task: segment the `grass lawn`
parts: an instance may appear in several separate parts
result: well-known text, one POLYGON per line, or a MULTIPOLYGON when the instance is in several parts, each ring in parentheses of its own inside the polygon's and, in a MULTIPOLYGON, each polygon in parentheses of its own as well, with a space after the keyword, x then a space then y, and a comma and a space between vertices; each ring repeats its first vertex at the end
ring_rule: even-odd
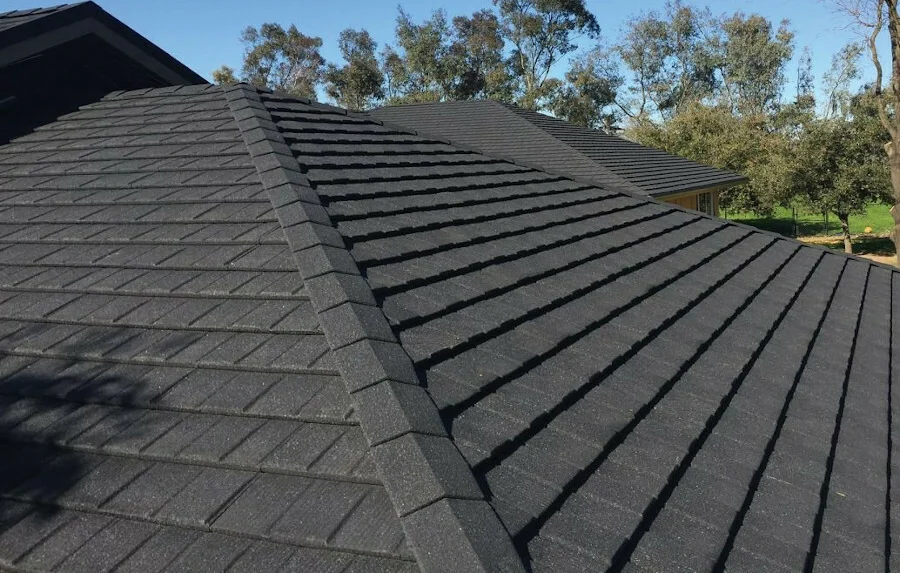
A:
MULTIPOLYGON (((761 218, 752 213, 730 213, 720 212, 720 216, 763 229, 789 236, 793 236, 793 223, 791 215, 791 210, 779 207, 773 217, 761 218)), ((894 224, 889 211, 890 207, 886 205, 873 204, 868 207, 865 215, 851 215, 849 220, 852 234, 861 234, 865 232, 866 227, 871 227, 872 234, 888 233, 894 224)), ((797 212, 797 233, 800 237, 826 235, 824 217, 820 214, 801 213, 797 212)), ((828 221, 828 235, 840 236, 839 220, 831 214, 828 221)))

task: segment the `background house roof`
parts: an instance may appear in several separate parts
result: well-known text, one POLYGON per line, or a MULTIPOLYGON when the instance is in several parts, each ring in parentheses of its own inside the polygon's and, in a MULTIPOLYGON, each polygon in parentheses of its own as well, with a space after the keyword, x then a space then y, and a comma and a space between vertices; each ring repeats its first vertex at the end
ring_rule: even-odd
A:
POLYGON ((559 119, 515 106, 491 101, 469 101, 429 103, 384 107, 369 112, 372 117, 397 124, 418 132, 473 146, 486 153, 502 156, 578 178, 584 178, 606 187, 658 197, 678 194, 701 189, 725 187, 745 182, 746 178, 737 174, 698 163, 595 130, 581 127, 559 119))
POLYGON ((27 132, 85 104, 94 102, 113 90, 207 83, 203 78, 106 12, 91 1, 51 8, 0 13, 0 144, 27 132))
POLYGON ((321 104, 239 86, 168 88, 114 94, 0 149, 0 391, 3 458, 35 462, 0 464, 0 559, 3 566, 46 568, 99 562, 108 569, 155 564, 230 563, 233 568, 448 570, 624 571, 883 569, 896 561, 894 435, 892 391, 897 274, 895 270, 668 205, 620 189, 600 187, 457 147, 321 104))

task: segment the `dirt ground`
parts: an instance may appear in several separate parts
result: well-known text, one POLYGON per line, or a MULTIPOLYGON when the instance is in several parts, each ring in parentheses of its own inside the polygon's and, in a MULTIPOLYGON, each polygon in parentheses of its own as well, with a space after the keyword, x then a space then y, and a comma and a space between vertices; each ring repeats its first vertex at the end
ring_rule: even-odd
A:
MULTIPOLYGON (((887 234, 861 234, 852 236, 854 254, 878 262, 891 265, 895 263, 894 246, 887 234)), ((823 245, 836 250, 843 250, 843 242, 841 238, 832 236, 807 236, 798 238, 804 242, 812 244, 823 245)))

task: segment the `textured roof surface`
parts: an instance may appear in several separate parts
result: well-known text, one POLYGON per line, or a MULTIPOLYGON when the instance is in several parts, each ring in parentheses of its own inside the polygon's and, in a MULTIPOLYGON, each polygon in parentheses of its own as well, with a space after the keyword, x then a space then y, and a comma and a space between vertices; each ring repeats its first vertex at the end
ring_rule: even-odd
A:
POLYGON ((28 569, 231 568, 316 570, 751 571, 880 571, 898 568, 894 409, 896 272, 880 266, 623 192, 586 184, 416 135, 323 105, 236 86, 118 93, 0 149, 0 439, 0 565, 28 569))
POLYGON ((202 87, 134 92, 109 97, 0 149, 0 549, 0 566, 32 570, 186 570, 407 571, 415 567, 397 518, 368 451, 368 447, 272 205, 223 92, 218 88, 202 87))
POLYGON ((740 175, 701 164, 591 129, 584 128, 550 116, 493 101, 462 101, 405 105, 381 108, 369 112, 373 117, 458 143, 473 146, 487 153, 499 155, 578 178, 586 179, 605 187, 654 196, 671 195, 704 188, 733 185, 746 181, 740 175))
POLYGON ((279 122, 411 358, 453 437, 520 551, 537 571, 771 570, 881 570, 896 559, 897 543, 887 543, 897 506, 890 496, 892 440, 891 399, 897 274, 886 268, 641 198, 578 183, 417 138, 337 113, 313 112, 296 105, 296 114, 279 122))
POLYGON ((67 8, 73 6, 73 4, 65 4, 52 7, 0 12, 0 31, 2 31, 59 11, 67 8))

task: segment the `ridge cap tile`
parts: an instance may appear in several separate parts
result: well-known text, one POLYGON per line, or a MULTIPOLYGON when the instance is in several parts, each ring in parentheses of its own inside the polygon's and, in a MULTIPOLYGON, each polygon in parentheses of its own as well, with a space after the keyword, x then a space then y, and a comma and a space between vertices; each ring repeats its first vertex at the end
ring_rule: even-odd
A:
MULTIPOLYGON (((359 275, 360 273, 355 261, 346 248, 320 244, 293 251, 298 264, 304 269, 301 273, 306 280, 332 272, 338 272, 353 275, 359 275)), ((285 230, 289 242, 294 249, 295 234, 289 231, 298 227, 294 226, 285 230)))
MULTIPOLYGON (((280 221, 298 221, 292 226, 282 227, 304 280, 316 285, 308 291, 347 390, 358 411, 366 412, 361 418, 371 453, 420 568, 426 572, 456 569, 453 562, 433 558, 448 549, 480 571, 496 571, 504 558, 502 570, 521 571, 525 568, 504 525, 486 500, 467 462, 445 431, 437 409, 421 384, 411 360, 393 334, 381 309, 365 303, 375 300, 347 247, 323 243, 310 244, 321 232, 327 240, 328 235, 320 229, 299 234, 300 230, 315 224, 334 227, 326 211, 323 218, 309 213, 309 203, 291 202, 282 188, 274 198, 281 205, 275 208, 280 221), (418 517, 427 508, 440 519, 425 519, 431 526, 417 527, 418 517), (398 420, 380 427, 374 423, 385 415, 382 405, 398 420), (453 498, 468 504, 434 504, 453 498), (346 284, 353 292, 340 292, 346 284), (409 385, 407 390, 398 390, 400 384, 409 385), (362 400, 373 396, 372 404, 362 400), (412 433, 415 429, 433 433, 412 433), (350 327, 339 322, 351 320, 350 327), (285 210, 305 213, 285 214, 285 210)), ((274 153, 288 156, 296 167, 261 171, 267 164, 257 165, 258 176, 267 192, 282 185, 314 191, 307 178, 299 174, 299 164, 289 150, 267 111, 268 118, 254 115, 237 123, 247 146, 269 140, 274 153), (271 125, 275 131, 261 127, 271 125)), ((258 94, 266 92, 240 86, 225 88, 231 111, 240 111, 241 100, 264 103, 258 94)), ((309 192, 297 190, 297 198, 309 192)))
POLYGON ((418 375, 408 355, 401 345, 382 341, 364 339, 334 351, 335 359, 339 364, 346 383, 351 394, 386 380, 390 380, 416 386, 420 385, 418 375))
POLYGON ((422 567, 427 571, 451 573, 461 571, 492 572, 508 573, 522 571, 521 558, 515 550, 508 547, 503 536, 499 535, 492 523, 496 518, 492 509, 477 501, 447 498, 436 502, 406 517, 409 524, 425 542, 426 551, 416 554, 422 567), (459 550, 460 546, 465 547, 463 551, 459 550))
POLYGON ((361 425, 370 445, 375 446, 394 439, 409 433, 426 434, 438 436, 447 436, 446 427, 432 415, 435 404, 426 390, 422 386, 398 383, 389 379, 361 390, 358 394, 360 407, 357 413, 362 421, 361 425))
POLYGON ((321 318, 326 339, 334 350, 364 339, 371 339, 392 342, 396 340, 392 331, 383 313, 377 306, 360 304, 355 302, 347 302, 318 314, 321 318))
POLYGON ((343 239, 334 227, 313 220, 309 220, 304 224, 298 224, 293 226, 290 231, 296 243, 294 246, 296 250, 301 251, 319 244, 339 248, 344 248, 343 239))
POLYGON ((444 498, 483 500, 483 494, 468 465, 462 457, 451 440, 446 436, 407 433, 373 447, 372 452, 379 466, 386 469, 383 476, 387 487, 397 492, 395 503, 401 518, 444 498))
MULTIPOLYGON (((306 287, 308 291, 316 291, 316 295, 311 297, 311 303, 316 312, 320 313, 346 302, 356 302, 373 306, 377 304, 371 289, 362 276, 352 275, 341 273, 327 273, 306 281, 306 287)), ((309 225, 305 227, 319 227, 319 225, 309 225)), ((342 239, 338 232, 338 240, 342 239)), ((334 230, 333 226, 327 228, 334 230)))

